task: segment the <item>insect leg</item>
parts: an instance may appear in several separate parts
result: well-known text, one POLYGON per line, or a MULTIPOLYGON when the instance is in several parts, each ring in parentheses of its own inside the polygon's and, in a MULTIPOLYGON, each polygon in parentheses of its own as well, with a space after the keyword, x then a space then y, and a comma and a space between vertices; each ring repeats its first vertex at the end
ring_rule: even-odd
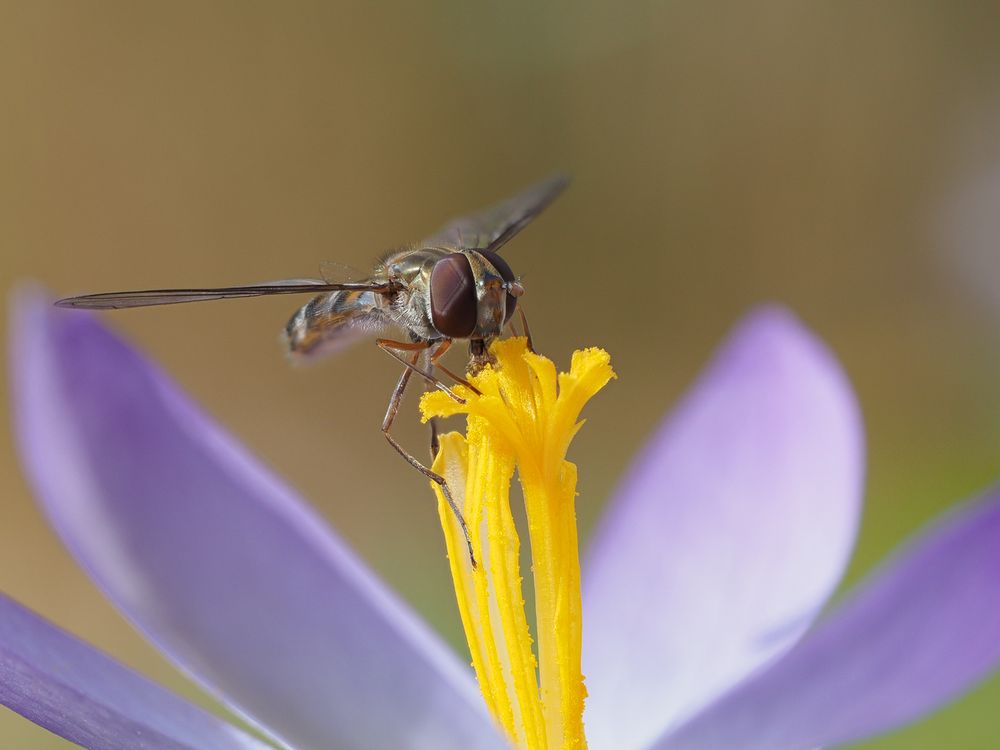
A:
POLYGON ((453 343, 451 339, 444 339, 435 351, 430 354, 429 359, 432 371, 435 366, 456 382, 468 388, 478 395, 483 395, 474 385, 454 373, 439 362, 440 358, 450 349, 453 343))
MULTIPOLYGON (((430 459, 432 464, 436 459, 440 448, 439 439, 438 418, 433 416, 428 419, 428 423, 430 442, 430 459)), ((429 350, 423 353, 427 371, 434 375, 435 373, 434 364, 430 361, 429 350)), ((426 381, 424 383, 424 391, 428 392, 432 390, 432 386, 426 381)))
POLYGON ((440 448, 439 443, 437 418, 432 416, 429 420, 430 440, 430 447, 431 461, 433 462, 437 456, 440 448))
MULTIPOLYGON (((436 459, 440 449, 439 439, 438 418, 433 416, 429 418, 428 423, 430 442, 430 455, 432 464, 436 459)), ((431 374, 435 374, 435 367, 430 357, 429 350, 423 354, 427 369, 431 374)), ((425 392, 431 391, 432 386, 425 381, 424 386, 425 392)))
POLYGON ((422 351, 431 347, 432 343, 428 341, 421 341, 408 343, 379 338, 375 340, 377 346, 405 366, 407 370, 422 376, 426 382, 446 393, 454 400, 462 405, 466 402, 447 386, 431 373, 417 366, 415 357, 411 362, 397 352, 402 351, 422 351))
MULTIPOLYGON (((435 366, 439 368, 447 375, 457 382, 464 385, 480 396, 481 392, 470 383, 454 374, 447 368, 440 364, 439 360, 450 348, 452 344, 452 339, 445 339, 440 344, 437 349, 430 353, 427 358, 429 365, 428 369, 433 375, 435 366)), ((429 421, 430 435, 430 449, 432 462, 436 458, 439 448, 437 417, 431 417, 429 421)), ((429 388, 428 383, 424 386, 429 388)))
POLYGON ((518 306, 518 311, 521 322, 525 332, 525 336, 527 340, 527 347, 532 353, 536 353, 527 319, 523 310, 523 306, 518 306))
POLYGON ((379 338, 375 340, 379 346, 389 347, 396 350, 403 351, 422 351, 432 347, 432 342, 427 340, 419 339, 409 342, 401 342, 390 339, 379 338))
POLYGON ((406 451, 391 434, 390 430, 397 414, 404 393, 411 376, 416 369, 416 363, 420 353, 416 351, 407 363, 413 366, 404 370, 391 396, 381 430, 390 445, 412 466, 440 487, 447 503, 458 521, 466 540, 472 566, 475 570, 477 565, 468 528, 464 517, 456 503, 444 478, 421 463, 406 451))

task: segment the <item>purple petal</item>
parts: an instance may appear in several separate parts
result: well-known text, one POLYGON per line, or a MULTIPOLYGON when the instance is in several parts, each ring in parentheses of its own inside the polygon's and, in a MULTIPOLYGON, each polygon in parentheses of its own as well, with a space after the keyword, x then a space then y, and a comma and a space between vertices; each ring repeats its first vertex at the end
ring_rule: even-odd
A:
POLYGON ((20 441, 25 463, 52 522, 68 547, 110 598, 155 643, 202 684, 281 739, 301 749, 374 747, 493 748, 502 746, 483 708, 469 670, 399 601, 354 556, 296 496, 185 398, 164 375, 88 315, 53 309, 37 295, 20 306, 12 356, 20 441))
POLYGON ((643 747, 670 725, 691 714, 755 668, 789 648, 807 628, 839 581, 855 540, 861 502, 863 465, 862 428, 852 391, 831 354, 786 311, 766 308, 752 315, 738 327, 701 379, 646 447, 611 506, 588 555, 584 585, 584 667, 589 692, 587 726, 594 746, 643 747))
POLYGON ((951 515, 906 547, 780 660, 748 681, 671 736, 654 745, 663 750, 712 750, 737 747, 741 750, 801 749, 856 741, 909 722, 959 695, 1000 665, 1000 489, 951 515))
POLYGON ((0 593, 0 703, 50 731, 93 750, 265 750, 268 746, 159 687, 49 623, 0 593))

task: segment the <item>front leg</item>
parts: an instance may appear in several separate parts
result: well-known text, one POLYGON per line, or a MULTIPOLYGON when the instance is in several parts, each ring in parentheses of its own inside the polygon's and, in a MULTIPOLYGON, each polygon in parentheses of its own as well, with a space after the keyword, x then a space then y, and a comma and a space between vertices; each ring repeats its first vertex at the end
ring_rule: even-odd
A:
POLYGON ((415 351, 411 358, 406 362, 409 366, 403 372, 391 396, 381 430, 390 445, 412 466, 440 487, 449 506, 459 523, 467 543, 471 563, 474 570, 477 565, 471 539, 465 519, 453 497, 445 479, 440 475, 425 466, 405 450, 391 434, 390 430, 395 419, 407 385, 414 371, 420 372, 416 367, 416 363, 420 355, 420 351, 415 351))
POLYGON ((419 353, 428 349, 434 344, 429 341, 418 341, 409 343, 379 338, 375 342, 379 348, 404 365, 408 371, 421 375, 427 383, 446 393, 458 403, 464 404, 465 400, 461 398, 429 371, 417 365, 419 353), (413 351, 417 353, 409 361, 399 353, 401 351, 413 351))

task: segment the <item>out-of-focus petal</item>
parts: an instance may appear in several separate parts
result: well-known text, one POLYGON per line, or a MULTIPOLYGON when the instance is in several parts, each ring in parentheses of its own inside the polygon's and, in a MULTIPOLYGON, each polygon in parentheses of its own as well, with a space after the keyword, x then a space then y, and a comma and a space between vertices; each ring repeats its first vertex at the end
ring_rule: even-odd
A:
POLYGON ((268 746, 152 683, 84 643, 72 637, 0 593, 0 703, 50 731, 92 750, 265 750, 268 746))
POLYGON ((654 747, 659 750, 800 750, 855 741, 908 723, 959 695, 1000 665, 1000 491, 996 491, 939 522, 873 575, 845 602, 777 662, 750 679, 654 747))
POLYGON ((841 577, 856 536, 863 485, 863 434, 855 398, 840 368, 827 349, 787 312, 769 307, 752 314, 735 331, 697 384, 644 450, 609 509, 589 551, 584 578, 584 670, 590 695, 586 717, 588 733, 595 747, 640 748, 796 641, 813 620, 841 577))
POLYGON ((28 472, 59 535, 103 590, 146 635, 209 689, 282 740, 302 750, 338 748, 492 748, 502 746, 480 702, 470 673, 406 606, 396 599, 294 494, 197 408, 159 371, 89 315, 54 309, 36 294, 18 305, 12 355, 20 445, 28 472))

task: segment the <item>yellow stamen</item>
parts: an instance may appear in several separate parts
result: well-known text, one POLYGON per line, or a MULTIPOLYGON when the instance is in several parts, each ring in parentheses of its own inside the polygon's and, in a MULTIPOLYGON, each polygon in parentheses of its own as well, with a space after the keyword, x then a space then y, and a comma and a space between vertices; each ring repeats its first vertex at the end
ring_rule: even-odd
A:
POLYGON ((466 402, 462 405, 440 391, 425 394, 420 404, 424 419, 467 414, 467 437, 452 432, 442 436, 434 470, 443 475, 466 520, 479 568, 472 569, 463 534, 437 485, 431 485, 436 493, 460 612, 480 688, 490 712, 516 747, 528 750, 586 750, 582 716, 586 692, 581 671, 581 614, 580 573, 575 508, 577 468, 564 459, 570 443, 582 423, 578 419, 583 405, 614 376, 607 353, 597 348, 574 352, 570 372, 557 375, 553 362, 528 350, 523 337, 496 342, 490 350, 498 363, 469 378, 479 393, 458 385, 455 390, 466 402), (519 561, 520 545, 509 503, 510 482, 516 467, 522 485, 531 551, 536 608, 537 662, 524 608, 519 561))

